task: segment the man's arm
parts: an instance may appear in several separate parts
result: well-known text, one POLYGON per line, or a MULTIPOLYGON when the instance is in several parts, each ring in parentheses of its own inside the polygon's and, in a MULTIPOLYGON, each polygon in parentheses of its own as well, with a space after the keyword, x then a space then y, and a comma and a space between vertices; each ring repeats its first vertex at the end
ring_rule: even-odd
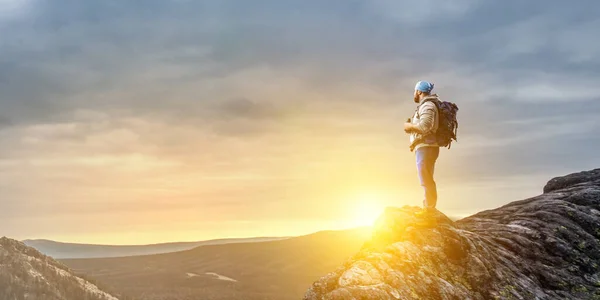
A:
POLYGON ((437 109, 434 103, 430 102, 427 102, 419 107, 419 123, 412 126, 411 130, 420 134, 424 134, 428 133, 432 131, 435 125, 435 120, 437 112, 437 109))

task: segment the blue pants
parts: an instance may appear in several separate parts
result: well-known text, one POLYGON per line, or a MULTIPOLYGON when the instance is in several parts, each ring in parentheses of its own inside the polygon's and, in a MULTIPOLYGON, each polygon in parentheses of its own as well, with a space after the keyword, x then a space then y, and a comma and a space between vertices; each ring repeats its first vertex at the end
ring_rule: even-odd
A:
POLYGON ((436 184, 433 177, 434 171, 435 163, 439 155, 439 147, 431 147, 425 146, 416 150, 416 162, 418 174, 421 186, 424 188, 425 196, 423 203, 423 208, 435 208, 437 200, 437 195, 436 184))

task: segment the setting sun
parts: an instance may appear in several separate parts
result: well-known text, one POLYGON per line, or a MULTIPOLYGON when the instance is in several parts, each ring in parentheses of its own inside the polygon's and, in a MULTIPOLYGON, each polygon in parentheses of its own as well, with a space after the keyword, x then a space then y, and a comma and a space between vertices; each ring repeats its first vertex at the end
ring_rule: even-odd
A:
POLYGON ((384 198, 382 195, 375 193, 364 193, 357 196, 355 200, 354 199, 355 204, 351 206, 353 219, 352 224, 356 226, 372 226, 379 215, 381 215, 384 209, 384 204, 383 206, 384 198))

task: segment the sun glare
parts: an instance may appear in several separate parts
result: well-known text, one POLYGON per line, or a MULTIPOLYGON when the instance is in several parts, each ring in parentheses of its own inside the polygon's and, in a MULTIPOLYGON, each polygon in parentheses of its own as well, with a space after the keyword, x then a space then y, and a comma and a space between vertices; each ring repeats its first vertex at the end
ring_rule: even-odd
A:
POLYGON ((383 203, 383 196, 373 193, 365 193, 360 195, 355 199, 355 203, 353 206, 353 225, 358 226, 372 226, 377 218, 382 214, 384 208, 383 203))

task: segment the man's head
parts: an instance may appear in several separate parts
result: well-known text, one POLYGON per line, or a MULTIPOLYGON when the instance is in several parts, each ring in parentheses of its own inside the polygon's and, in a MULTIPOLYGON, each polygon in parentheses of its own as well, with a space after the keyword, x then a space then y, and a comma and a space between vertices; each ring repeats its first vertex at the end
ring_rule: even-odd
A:
POLYGON ((414 95, 414 99, 415 103, 420 103, 421 99, 426 96, 431 94, 431 92, 434 86, 434 84, 426 81, 420 81, 416 83, 414 95))

